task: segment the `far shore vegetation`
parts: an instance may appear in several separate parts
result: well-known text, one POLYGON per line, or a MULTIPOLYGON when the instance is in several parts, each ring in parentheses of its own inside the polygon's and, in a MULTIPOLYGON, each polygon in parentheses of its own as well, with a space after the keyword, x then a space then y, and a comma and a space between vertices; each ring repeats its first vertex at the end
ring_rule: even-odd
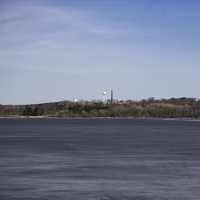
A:
POLYGON ((122 101, 113 101, 113 104, 109 101, 105 102, 97 101, 80 101, 76 102, 68 101, 63 101, 59 102, 38 104, 24 105, 0 105, 0 116, 4 117, 15 116, 38 116, 61 117, 134 117, 138 118, 142 117, 169 118, 200 118, 200 100, 193 98, 181 98, 159 99, 149 98, 149 99, 137 101, 130 100, 122 101))

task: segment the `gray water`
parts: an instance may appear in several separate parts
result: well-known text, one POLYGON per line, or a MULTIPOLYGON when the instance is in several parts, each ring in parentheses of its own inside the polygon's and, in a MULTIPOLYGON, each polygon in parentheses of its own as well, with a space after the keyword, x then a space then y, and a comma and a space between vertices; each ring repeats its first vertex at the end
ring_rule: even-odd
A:
POLYGON ((110 200, 124 200, 128 199, 133 200, 200 200, 200 122, 190 121, 182 121, 118 119, 0 119, 0 200, 110 200))

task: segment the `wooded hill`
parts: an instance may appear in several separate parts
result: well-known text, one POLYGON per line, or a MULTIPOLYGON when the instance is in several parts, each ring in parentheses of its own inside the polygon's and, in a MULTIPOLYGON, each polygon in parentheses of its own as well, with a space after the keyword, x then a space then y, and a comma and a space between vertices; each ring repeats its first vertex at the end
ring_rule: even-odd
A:
POLYGON ((193 98, 178 98, 162 99, 158 100, 156 99, 150 98, 146 100, 136 101, 131 100, 123 101, 115 101, 111 105, 110 102, 105 103, 98 101, 81 101, 77 102, 65 101, 50 103, 37 104, 25 105, 0 105, 0 116, 40 116, 63 117, 145 117, 168 118, 200 118, 200 101, 193 98))

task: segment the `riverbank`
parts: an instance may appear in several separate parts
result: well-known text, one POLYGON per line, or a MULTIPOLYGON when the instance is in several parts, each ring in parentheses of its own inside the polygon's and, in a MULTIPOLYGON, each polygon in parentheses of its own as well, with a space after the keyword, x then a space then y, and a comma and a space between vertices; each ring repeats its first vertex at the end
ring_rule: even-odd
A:
POLYGON ((42 118, 47 117, 82 118, 94 118, 98 117, 109 118, 116 117, 123 118, 162 118, 166 119, 167 118, 172 119, 177 118, 196 119, 200 119, 200 101, 192 98, 172 98, 170 99, 162 99, 160 100, 150 99, 138 101, 126 100, 128 101, 116 101, 113 103, 109 102, 105 103, 98 101, 83 101, 77 102, 65 101, 59 102, 38 104, 24 105, 0 105, 0 116, 7 117, 27 117, 42 118))
POLYGON ((68 119, 66 120, 72 119, 76 120, 87 119, 92 119, 90 120, 97 119, 114 119, 118 120, 117 119, 121 120, 122 119, 127 120, 125 119, 142 120, 156 120, 173 121, 195 121, 200 122, 200 118, 196 119, 197 118, 162 118, 144 117, 66 117, 42 116, 0 116, 0 119, 68 119))

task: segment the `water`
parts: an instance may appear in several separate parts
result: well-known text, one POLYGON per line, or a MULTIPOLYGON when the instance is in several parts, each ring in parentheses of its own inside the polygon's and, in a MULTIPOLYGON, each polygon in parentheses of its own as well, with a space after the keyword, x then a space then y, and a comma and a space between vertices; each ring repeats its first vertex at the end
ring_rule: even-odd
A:
POLYGON ((200 200, 200 122, 183 121, 117 119, 0 119, 0 200, 7 200, 94 200, 124 200, 128 199, 133 200, 200 200))

